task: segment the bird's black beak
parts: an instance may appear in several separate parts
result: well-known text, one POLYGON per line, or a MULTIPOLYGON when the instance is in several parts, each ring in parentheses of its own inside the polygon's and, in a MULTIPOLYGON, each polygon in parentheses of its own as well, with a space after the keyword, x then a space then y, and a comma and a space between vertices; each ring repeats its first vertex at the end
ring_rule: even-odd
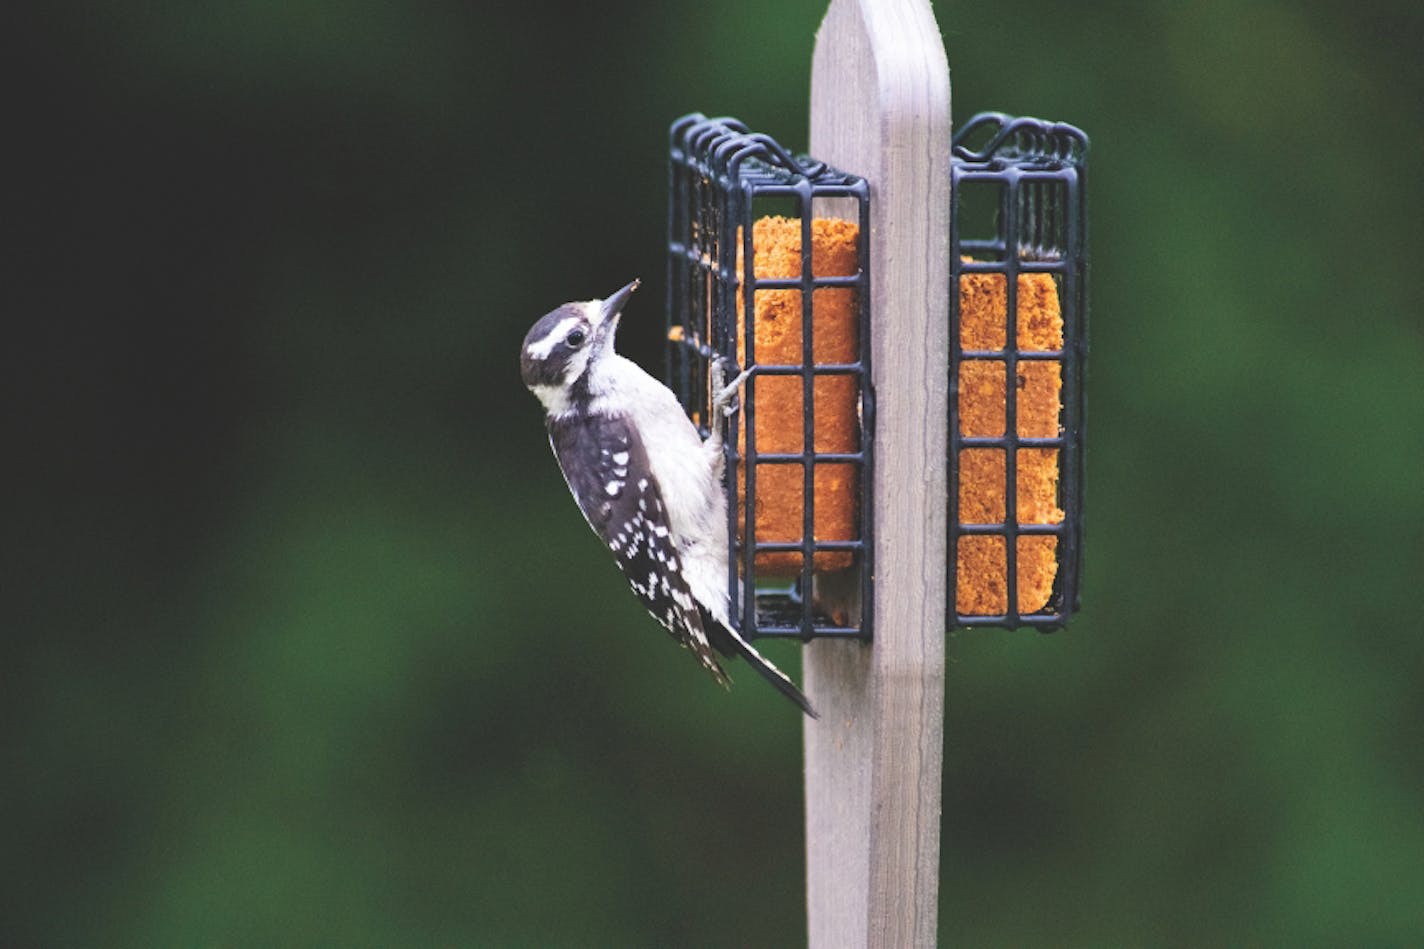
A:
POLYGON ((640 286, 640 280, 635 279, 611 296, 604 300, 602 307, 602 316, 605 321, 611 320, 619 315, 634 291, 640 286))

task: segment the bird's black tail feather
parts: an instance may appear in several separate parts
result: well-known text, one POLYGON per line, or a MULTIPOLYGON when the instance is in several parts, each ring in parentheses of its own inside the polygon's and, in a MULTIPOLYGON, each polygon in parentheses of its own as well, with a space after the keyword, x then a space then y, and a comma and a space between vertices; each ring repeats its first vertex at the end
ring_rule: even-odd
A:
POLYGON ((745 659, 751 666, 780 692, 795 703, 811 718, 816 719, 818 715, 809 701, 796 685, 774 665, 759 654, 753 647, 734 632, 730 632, 728 638, 731 651, 745 659))

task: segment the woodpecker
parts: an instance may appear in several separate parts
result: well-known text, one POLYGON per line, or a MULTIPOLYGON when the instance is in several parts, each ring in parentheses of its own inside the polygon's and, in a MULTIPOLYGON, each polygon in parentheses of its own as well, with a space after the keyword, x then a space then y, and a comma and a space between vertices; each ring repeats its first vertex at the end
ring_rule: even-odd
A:
POLYGON ((673 393, 641 368, 615 351, 614 340, 623 308, 640 283, 636 279, 606 299, 567 303, 540 318, 525 337, 521 354, 521 379, 543 405, 551 446, 569 488, 587 522, 613 554, 628 583, 655 619, 725 688, 731 684, 717 656, 740 657, 814 719, 816 712, 797 686, 742 638, 730 623, 728 585, 730 558, 724 487, 723 420, 737 412, 737 393, 749 370, 727 384, 722 359, 711 362, 713 422, 711 435, 704 441, 673 393))

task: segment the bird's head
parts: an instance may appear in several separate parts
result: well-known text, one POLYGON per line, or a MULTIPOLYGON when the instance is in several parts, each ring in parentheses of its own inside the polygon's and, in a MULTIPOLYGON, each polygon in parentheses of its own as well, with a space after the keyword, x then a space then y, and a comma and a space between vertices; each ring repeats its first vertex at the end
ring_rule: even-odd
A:
POLYGON ((632 293, 638 288, 640 281, 635 280, 606 299, 567 303, 540 318, 526 334, 521 353, 521 375, 525 384, 540 400, 550 413, 563 411, 579 384, 599 362, 614 355, 614 339, 621 312, 632 293))

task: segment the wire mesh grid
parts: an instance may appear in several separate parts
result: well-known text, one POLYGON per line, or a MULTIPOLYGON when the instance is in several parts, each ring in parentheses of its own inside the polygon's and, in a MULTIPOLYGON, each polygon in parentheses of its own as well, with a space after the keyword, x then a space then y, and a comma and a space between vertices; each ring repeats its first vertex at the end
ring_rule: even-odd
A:
POLYGON ((734 622, 745 637, 870 637, 872 626, 872 459, 874 410, 869 361, 869 191, 866 181, 805 157, 791 155, 774 140, 730 118, 708 118, 695 112, 674 122, 670 132, 668 253, 668 382, 705 435, 709 429, 709 363, 715 354, 753 369, 745 385, 742 412, 730 420, 726 446, 729 543, 736 552, 727 578, 734 622), (791 274, 759 274, 758 211, 783 210, 800 260, 791 274), (844 273, 818 273, 815 251, 820 215, 855 223, 853 259, 844 273), (821 308, 837 290, 851 319, 849 353, 818 361, 813 306, 821 308), (757 361, 761 315, 775 293, 790 306, 795 351, 776 350, 773 361, 757 361), (850 382, 838 391, 847 398, 839 419, 850 430, 844 443, 826 447, 816 421, 834 408, 824 395, 837 377, 850 382), (770 436, 798 402, 797 447, 770 436), (789 512, 797 523, 789 535, 779 534, 764 518, 773 506, 789 512), (842 531, 827 530, 825 516, 834 506, 849 523, 842 531), (825 489, 834 480, 839 492, 825 489))
POLYGON ((971 119, 955 137, 952 160, 950 417, 949 460, 951 470, 948 525, 952 591, 948 604, 949 626, 1033 627, 1045 631, 1061 628, 1078 607, 1083 515, 1083 375, 1086 352, 1086 216, 1084 183, 1087 137, 1073 126, 986 112, 971 119))

